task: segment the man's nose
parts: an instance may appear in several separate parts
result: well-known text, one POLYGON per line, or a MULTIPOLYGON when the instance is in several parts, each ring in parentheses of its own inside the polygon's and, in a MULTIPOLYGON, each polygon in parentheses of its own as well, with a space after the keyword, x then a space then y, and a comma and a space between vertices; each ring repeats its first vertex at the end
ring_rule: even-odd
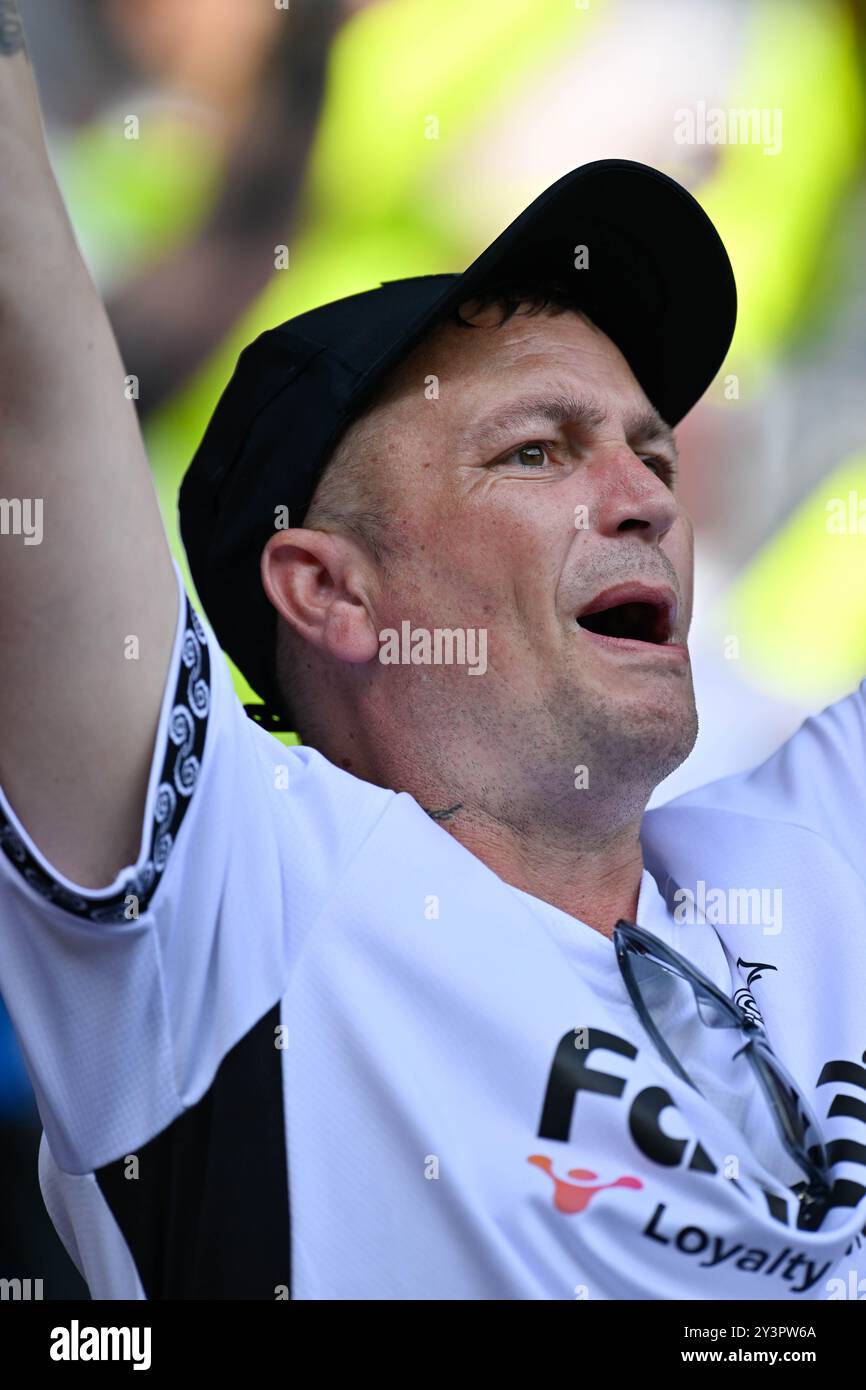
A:
POLYGON ((653 467, 626 444, 600 450, 589 469, 593 484, 594 506, 590 504, 590 513, 595 512, 595 527, 605 535, 611 536, 628 531, 642 533, 647 540, 661 541, 679 516, 679 504, 670 489, 653 467))

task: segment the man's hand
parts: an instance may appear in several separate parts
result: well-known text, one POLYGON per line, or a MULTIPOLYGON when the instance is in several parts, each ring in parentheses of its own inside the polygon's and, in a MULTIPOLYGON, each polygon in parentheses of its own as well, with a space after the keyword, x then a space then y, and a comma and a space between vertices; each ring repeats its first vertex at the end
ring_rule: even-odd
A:
POLYGON ((52 865, 81 886, 104 887, 137 855, 150 760, 176 620, 177 592, 170 556, 132 401, 125 394, 125 372, 103 307, 79 253, 47 156, 35 87, 14 0, 0 0, 0 781, 14 811, 52 865))

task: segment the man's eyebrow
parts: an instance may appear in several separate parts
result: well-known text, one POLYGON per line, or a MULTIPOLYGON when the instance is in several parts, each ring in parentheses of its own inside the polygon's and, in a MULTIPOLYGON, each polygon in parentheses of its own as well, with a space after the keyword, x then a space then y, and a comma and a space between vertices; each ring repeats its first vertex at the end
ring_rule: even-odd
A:
MULTIPOLYGON (((492 447, 498 439, 525 428, 529 429, 541 424, 592 429, 600 428, 607 420, 606 412, 592 398, 579 398, 570 393, 546 394, 508 402, 474 423, 463 436, 469 447, 492 447)), ((627 416, 624 423, 626 438, 630 444, 656 442, 667 446, 676 459, 677 452, 673 431, 653 407, 645 407, 627 416)))
POLYGON ((627 417, 625 424, 626 440, 632 445, 642 442, 663 444, 668 447, 675 460, 679 457, 673 429, 667 423, 655 408, 649 407, 627 417))

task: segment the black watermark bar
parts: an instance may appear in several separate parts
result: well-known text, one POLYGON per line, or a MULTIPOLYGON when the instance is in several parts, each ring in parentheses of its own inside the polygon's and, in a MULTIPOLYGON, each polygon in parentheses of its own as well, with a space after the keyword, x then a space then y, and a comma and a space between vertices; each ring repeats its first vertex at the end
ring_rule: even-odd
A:
MULTIPOLYGON (((351 1300, 314 1302, 232 1303, 182 1302, 7 1302, 0 1312, 5 1357, 10 1365, 15 1357, 21 1368, 60 1377, 129 1374, 140 1380, 172 1374, 258 1375, 267 1363, 290 1369, 306 1351, 321 1364, 353 1346, 356 1355, 379 1362, 397 1350, 398 1336, 389 1306, 365 1301, 361 1312, 351 1300), (358 1316, 358 1339, 351 1335, 358 1316), (342 1335, 333 1339, 337 1321, 342 1335)), ((589 1339, 618 1370, 664 1371, 673 1366, 786 1367, 792 1364, 812 1367, 825 1376, 843 1359, 859 1363, 866 1323, 860 1297, 847 1306, 835 1306, 843 1300, 691 1302, 574 1300, 560 1312, 515 1314, 535 1331, 539 1316, 576 1337, 575 1346, 586 1349, 589 1339)), ((436 1338, 425 1342, 424 1367, 430 1371, 429 1355, 435 1357, 444 1318, 464 1319, 457 1300, 434 1313, 428 1301, 401 1302, 399 1315, 402 1330, 417 1319, 421 1330, 435 1316, 436 1338)), ((473 1332, 481 1334, 489 1351, 497 1315, 472 1302, 473 1332), (492 1328, 479 1327, 478 1316, 492 1321, 492 1328)), ((502 1349, 513 1340, 514 1325, 502 1329, 502 1349)))

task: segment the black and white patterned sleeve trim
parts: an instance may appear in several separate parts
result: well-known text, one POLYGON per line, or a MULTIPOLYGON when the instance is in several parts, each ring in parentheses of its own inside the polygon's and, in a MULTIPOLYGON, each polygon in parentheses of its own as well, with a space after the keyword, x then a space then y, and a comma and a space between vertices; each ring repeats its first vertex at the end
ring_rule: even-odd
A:
POLYGON ((74 892, 53 878, 35 858, 0 807, 0 847, 31 887, 52 903, 78 917, 102 924, 135 918, 144 911, 159 882, 198 779, 210 705, 210 662, 205 631, 187 596, 179 673, 167 726, 167 746, 154 803, 147 860, 137 873, 132 873, 120 889, 108 898, 74 892))

